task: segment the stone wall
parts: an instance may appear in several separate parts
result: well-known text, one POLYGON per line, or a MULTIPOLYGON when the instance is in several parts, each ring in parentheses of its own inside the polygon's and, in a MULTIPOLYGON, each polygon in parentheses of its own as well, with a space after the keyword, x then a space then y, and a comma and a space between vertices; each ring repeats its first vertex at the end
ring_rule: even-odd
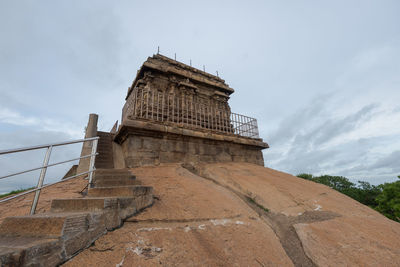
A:
POLYGON ((205 139, 179 135, 167 134, 156 136, 147 136, 130 134, 122 144, 122 148, 125 160, 126 167, 134 167, 150 165, 158 165, 161 163, 188 163, 205 162, 209 163, 216 162, 249 162, 264 166, 263 156, 260 148, 248 145, 240 144, 229 142, 205 139))
POLYGON ((261 139, 248 138, 231 135, 212 133, 205 131, 192 130, 160 124, 148 121, 127 120, 119 129, 115 137, 114 141, 121 145, 122 152, 126 167, 134 167, 150 165, 158 165, 161 163, 182 163, 211 162, 249 162, 264 166, 262 149, 267 148, 268 144, 264 143, 261 139))

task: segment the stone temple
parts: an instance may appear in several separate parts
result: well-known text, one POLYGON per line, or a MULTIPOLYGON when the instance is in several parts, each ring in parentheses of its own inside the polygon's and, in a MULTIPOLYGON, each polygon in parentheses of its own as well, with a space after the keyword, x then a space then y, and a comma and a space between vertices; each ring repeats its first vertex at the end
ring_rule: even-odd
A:
POLYGON ((126 102, 122 110, 121 126, 114 127, 111 133, 98 132, 101 138, 99 150, 106 140, 113 140, 113 155, 101 155, 96 159, 97 165, 109 161, 110 167, 120 168, 150 165, 157 165, 161 163, 232 162, 247 162, 264 165, 262 149, 268 148, 268 144, 259 138, 258 128, 256 119, 241 115, 232 112, 228 102, 230 96, 234 91, 223 79, 164 56, 156 54, 146 60, 138 71, 136 76, 126 95, 126 102))
POLYGON ((37 214, 23 215, 30 211, 27 202, 34 199, 34 192, 24 191, 24 199, 17 199, 15 195, 9 197, 9 201, 0 205, 0 266, 114 266, 394 266, 400 266, 400 224, 390 220, 372 209, 328 187, 275 170, 264 167, 262 151, 269 146, 259 138, 256 119, 233 113, 228 103, 229 97, 234 91, 220 78, 158 54, 146 60, 128 90, 122 113, 121 126, 115 124, 110 132, 97 131, 97 114, 90 114, 85 137, 96 137, 82 146, 82 157, 77 168, 73 167, 61 181, 43 188, 37 214), (94 155, 97 147, 98 156, 90 161, 88 156, 94 155), (88 174, 94 165, 93 177, 88 174))

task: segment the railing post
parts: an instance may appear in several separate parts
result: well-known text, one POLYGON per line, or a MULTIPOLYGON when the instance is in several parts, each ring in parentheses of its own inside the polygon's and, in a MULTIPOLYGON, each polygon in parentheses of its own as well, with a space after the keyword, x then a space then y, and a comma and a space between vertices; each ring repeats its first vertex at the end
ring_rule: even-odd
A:
POLYGON ((95 160, 95 158, 97 150, 98 139, 96 139, 92 141, 92 148, 90 160, 89 167, 89 187, 92 187, 92 184, 93 172, 95 168, 94 166, 95 160))
MULTIPOLYGON (((36 188, 41 188, 43 184, 45 176, 47 169, 47 167, 51 153, 52 149, 52 148, 51 144, 47 149, 44 159, 41 171, 39 178, 38 183, 36 188)), ((41 190, 42 189, 40 189, 35 192, 35 194, 31 208, 30 215, 34 215, 35 213, 41 190)))

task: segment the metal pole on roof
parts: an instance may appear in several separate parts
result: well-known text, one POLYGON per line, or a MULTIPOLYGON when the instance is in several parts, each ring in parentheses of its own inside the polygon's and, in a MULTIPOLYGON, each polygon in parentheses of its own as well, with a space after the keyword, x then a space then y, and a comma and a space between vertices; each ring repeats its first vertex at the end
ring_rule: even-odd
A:
POLYGON ((157 54, 159 54, 160 50, 158 45, 157 54))
POLYGON ((217 77, 219 77, 218 71, 216 71, 217 77))
POLYGON ((192 66, 192 60, 190 58, 190 66, 192 66))
POLYGON ((205 73, 205 65, 203 65, 203 70, 205 73))
POLYGON ((176 60, 176 54, 175 52, 174 56, 175 62, 176 60))

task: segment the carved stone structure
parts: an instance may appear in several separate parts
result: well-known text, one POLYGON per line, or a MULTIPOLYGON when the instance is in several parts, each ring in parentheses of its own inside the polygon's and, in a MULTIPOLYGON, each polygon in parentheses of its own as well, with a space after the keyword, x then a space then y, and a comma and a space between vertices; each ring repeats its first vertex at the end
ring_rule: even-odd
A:
POLYGON ((235 91, 227 85, 223 79, 158 54, 148 58, 138 72, 136 77, 128 91, 125 104, 122 113, 122 121, 114 140, 121 145, 126 167, 132 167, 173 162, 212 162, 243 161, 264 165, 261 150, 269 146, 258 137, 257 121, 249 117, 232 113, 228 103, 229 96, 235 91))

